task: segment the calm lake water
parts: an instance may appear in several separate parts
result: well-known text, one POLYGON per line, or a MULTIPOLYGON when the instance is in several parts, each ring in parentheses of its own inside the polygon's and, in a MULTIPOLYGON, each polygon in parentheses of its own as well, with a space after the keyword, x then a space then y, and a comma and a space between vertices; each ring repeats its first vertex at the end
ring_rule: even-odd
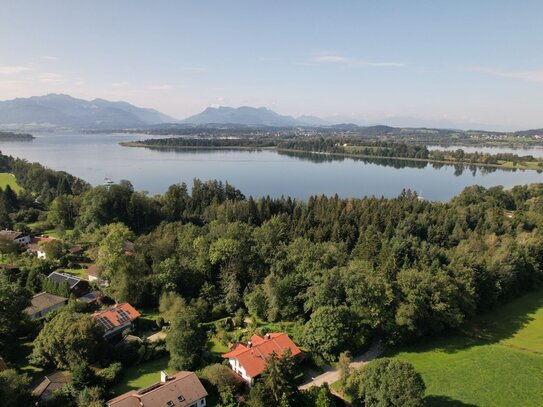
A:
POLYGON ((0 142, 0 149, 3 153, 39 162, 53 169, 63 170, 80 177, 94 185, 103 184, 105 176, 117 182, 122 179, 131 180, 136 190, 145 190, 152 194, 164 192, 170 184, 185 182, 190 185, 195 177, 204 180, 215 179, 226 181, 240 189, 244 194, 257 197, 267 195, 278 197, 282 195, 305 199, 311 195, 321 194, 332 195, 336 193, 343 197, 383 196, 388 197, 396 196, 405 188, 410 188, 429 200, 449 200, 469 185, 478 184, 488 186, 501 185, 509 187, 519 184, 543 182, 543 175, 533 171, 510 171, 437 165, 394 160, 355 160, 347 158, 334 159, 328 156, 307 154, 279 154, 273 151, 178 150, 170 151, 123 147, 117 143, 124 141, 147 139, 149 135, 36 134, 36 139, 29 142, 0 142))

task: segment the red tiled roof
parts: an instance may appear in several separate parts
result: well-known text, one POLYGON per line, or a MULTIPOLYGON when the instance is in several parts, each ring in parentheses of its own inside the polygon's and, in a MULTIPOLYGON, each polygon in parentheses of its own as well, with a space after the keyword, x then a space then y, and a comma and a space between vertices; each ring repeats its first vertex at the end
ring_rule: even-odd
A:
POLYGON ((89 276, 98 277, 98 272, 99 268, 97 264, 90 264, 87 269, 87 273, 89 276))
POLYGON ((110 331, 136 319, 140 317, 140 313, 129 304, 127 303, 122 303, 111 307, 103 311, 94 313, 93 316, 96 319, 104 326, 106 332, 110 331), (109 323, 105 321, 109 321, 109 323))
POLYGON ((239 344, 235 345, 231 351, 222 355, 223 358, 230 358, 237 359, 240 365, 244 368, 247 375, 252 378, 259 376, 264 371, 266 364, 266 360, 273 351, 280 358, 286 349, 290 349, 293 357, 302 354, 301 350, 296 346, 286 333, 270 333, 265 336, 253 335, 251 338, 250 345, 239 344))
POLYGON ((39 244, 48 243, 58 239, 53 238, 49 237, 45 237, 41 236, 43 237, 35 237, 31 239, 31 243, 35 244, 39 244))

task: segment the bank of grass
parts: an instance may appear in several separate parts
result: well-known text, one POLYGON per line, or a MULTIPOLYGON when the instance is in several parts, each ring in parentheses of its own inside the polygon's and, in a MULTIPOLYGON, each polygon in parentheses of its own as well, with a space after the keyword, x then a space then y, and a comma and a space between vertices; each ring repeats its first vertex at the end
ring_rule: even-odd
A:
POLYGON ((136 366, 129 367, 124 369, 122 379, 112 390, 115 396, 125 393, 132 390, 139 390, 159 381, 160 381, 160 372, 164 370, 169 374, 175 373, 174 371, 168 368, 169 357, 164 357, 159 359, 149 361, 136 366))
POLYGON ((440 337, 412 346, 389 352, 387 356, 410 361, 422 376, 427 386, 426 396, 429 406, 540 406, 543 399, 543 323, 543 289, 529 294, 476 319, 465 325, 458 333, 440 337))
POLYGON ((5 189, 8 184, 16 193, 19 193, 22 189, 18 184, 14 175, 10 173, 0 173, 0 188, 5 189))

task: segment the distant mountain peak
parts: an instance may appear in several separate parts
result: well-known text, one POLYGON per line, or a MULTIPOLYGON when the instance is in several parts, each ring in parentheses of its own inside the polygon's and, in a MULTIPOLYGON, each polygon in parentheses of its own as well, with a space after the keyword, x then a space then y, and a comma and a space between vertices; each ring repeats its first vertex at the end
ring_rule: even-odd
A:
POLYGON ((258 107, 244 106, 235 107, 221 106, 214 107, 210 106, 205 109, 200 113, 192 116, 182 121, 184 123, 203 125, 204 124, 233 124, 246 125, 287 127, 292 126, 313 126, 330 124, 322 119, 310 116, 303 116, 296 118, 286 115, 281 115, 263 106, 258 107))
POLYGON ((70 95, 50 93, 45 95, 26 98, 17 98, 12 100, 0 101, 0 125, 6 127, 38 127, 89 128, 110 128, 133 127, 172 122, 178 121, 153 109, 141 108, 122 101, 114 102, 98 98, 91 100, 78 99, 70 95))

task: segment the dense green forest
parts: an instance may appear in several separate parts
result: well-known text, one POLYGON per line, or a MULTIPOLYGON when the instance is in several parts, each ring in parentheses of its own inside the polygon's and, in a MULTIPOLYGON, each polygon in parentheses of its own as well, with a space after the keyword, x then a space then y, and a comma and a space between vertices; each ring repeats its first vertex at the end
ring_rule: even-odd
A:
MULTIPOLYGON (((134 190, 130 182, 92 188, 78 178, 37 165, 3 156, 0 161, 5 171, 12 171, 25 191, 18 195, 8 188, 0 193, 0 228, 33 229, 32 223, 39 219, 66 239, 86 247, 86 255, 96 262, 109 285, 102 288, 113 302, 127 301, 139 309, 156 309, 171 328, 165 343, 172 369, 199 369, 213 362, 205 351, 207 338, 211 336, 225 344, 246 339, 259 328, 229 331, 218 321, 231 318, 239 324, 247 314, 255 321, 284 327, 296 343, 304 347, 314 362, 336 362, 343 351, 360 352, 377 338, 388 344, 409 343, 459 326, 469 318, 543 284, 543 183, 511 188, 470 186, 448 203, 428 202, 407 190, 394 199, 370 197, 361 199, 315 196, 303 202, 291 198, 247 197, 232 185, 195 179, 192 186, 173 184, 163 195, 151 196, 134 190), (135 242, 133 254, 125 255, 126 241, 135 242)), ((43 278, 51 271, 74 262, 60 251, 44 262, 21 254, 18 248, 3 243, 0 248, 6 261, 19 267, 19 272, 0 271, 0 302, 10 305, 0 309, 2 338, 26 335, 35 338, 32 356, 34 364, 72 369, 74 364, 99 362, 104 367, 118 361, 128 366, 139 358, 107 349, 84 309, 77 305, 55 315, 36 338, 40 325, 29 328, 20 315, 30 295, 44 289, 66 294, 66 287, 51 287, 43 278), (60 350, 75 346, 66 335, 61 343, 50 340, 69 326, 84 333, 90 339, 78 356, 60 350)), ((293 403, 313 394, 300 395, 293 384, 293 375, 285 373, 289 378, 280 393, 263 383, 252 390, 247 403, 255 407, 286 399, 293 403)), ((17 356, 17 343, 0 340, 0 354, 17 356)), ((166 349, 143 348, 160 357, 166 349)))

